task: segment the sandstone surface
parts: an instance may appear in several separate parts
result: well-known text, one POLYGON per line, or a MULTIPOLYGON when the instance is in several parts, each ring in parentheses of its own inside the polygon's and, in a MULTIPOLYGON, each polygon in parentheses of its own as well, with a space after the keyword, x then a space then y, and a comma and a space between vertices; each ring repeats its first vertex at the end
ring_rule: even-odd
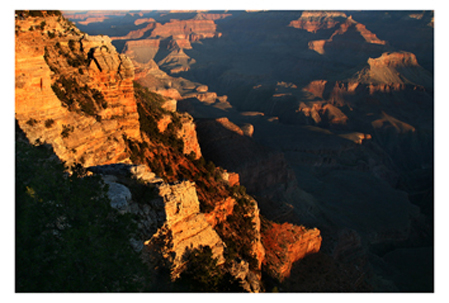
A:
POLYGON ((333 12, 307 11, 302 13, 301 17, 297 20, 294 20, 290 22, 289 26, 296 28, 307 30, 309 32, 315 33, 321 29, 327 29, 335 27, 339 23, 338 19, 347 18, 346 14, 342 12, 333 12))
POLYGON ((286 223, 281 224, 273 223, 263 232, 262 237, 263 244, 266 249, 266 256, 264 263, 268 272, 281 281, 289 276, 293 263, 305 257, 306 255, 318 252, 320 250, 322 238, 321 239, 320 231, 316 229, 309 230, 301 226, 296 226, 286 223))
MULTIPOLYGON (((195 248, 201 245, 211 247, 213 253, 213 257, 217 259, 219 264, 223 264, 225 260, 223 256, 223 243, 218 235, 207 221, 204 215, 199 212, 199 203, 193 183, 187 182, 180 183, 171 185, 167 184, 162 184, 158 186, 159 195, 163 200, 167 220, 161 230, 153 237, 157 238, 162 237, 167 237, 171 233, 172 249, 167 249, 164 253, 164 257, 168 258, 171 252, 174 252, 174 256, 169 260, 172 264, 172 277, 176 278, 180 273, 183 263, 182 257, 187 249, 195 248)), ((144 243, 151 249, 153 243, 157 239, 151 239, 144 243)))
MULTIPOLYGON (((117 53, 107 37, 93 37, 84 35, 64 21, 58 21, 58 17, 49 15, 46 19, 46 30, 62 36, 59 40, 59 53, 63 52, 74 53, 84 60, 91 56, 90 65, 75 68, 66 61, 61 59, 53 40, 41 31, 22 30, 16 37, 16 118, 31 142, 50 142, 59 158, 69 163, 79 162, 88 165, 101 164, 130 161, 123 138, 124 134, 139 141, 140 135, 137 110, 133 95, 132 82, 134 75, 132 65, 127 58, 117 53), (80 87, 84 86, 92 91, 97 90, 102 94, 107 105, 100 109, 97 117, 91 116, 77 110, 70 110, 58 98, 52 88, 60 76, 74 80, 80 87), (75 70, 78 78, 72 79, 75 70), (83 74, 78 73, 79 68, 83 70, 83 74), (70 45, 74 51, 64 45, 70 45)), ((16 21, 25 30, 42 23, 42 18, 36 17, 16 21)))
POLYGON ((193 119, 190 115, 184 114, 182 117, 181 122, 182 126, 180 131, 178 134, 179 138, 181 138, 184 143, 184 151, 183 149, 184 154, 188 155, 192 153, 195 155, 195 159, 199 159, 202 155, 200 146, 197 138, 196 125, 193 121, 193 119))

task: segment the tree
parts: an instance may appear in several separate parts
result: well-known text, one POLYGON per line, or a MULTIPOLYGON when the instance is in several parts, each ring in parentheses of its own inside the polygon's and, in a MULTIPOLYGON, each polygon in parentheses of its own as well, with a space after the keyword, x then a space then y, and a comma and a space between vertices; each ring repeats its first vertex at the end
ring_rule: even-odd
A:
POLYGON ((244 291, 239 285, 237 281, 228 273, 224 273, 222 268, 217 265, 217 259, 213 258, 213 254, 211 248, 208 246, 198 246, 200 247, 190 250, 186 250, 182 259, 186 262, 186 267, 176 282, 181 291, 206 292, 242 292, 244 291))
POLYGON ((34 147, 21 140, 16 140, 16 292, 99 292, 122 291, 140 291, 145 290, 146 281, 145 266, 131 247, 129 240, 137 228, 129 216, 120 214, 110 206, 110 202, 105 193, 106 188, 99 178, 94 176, 81 178, 76 172, 70 176, 64 171, 64 166, 46 146, 34 147))

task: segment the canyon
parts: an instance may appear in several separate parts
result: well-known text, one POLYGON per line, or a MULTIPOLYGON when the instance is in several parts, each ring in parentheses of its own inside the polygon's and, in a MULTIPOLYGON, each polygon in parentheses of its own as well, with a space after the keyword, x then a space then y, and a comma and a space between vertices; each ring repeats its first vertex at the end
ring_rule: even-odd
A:
MULTIPOLYGON (((38 29, 43 18, 16 19, 16 120, 32 144, 51 144, 57 157, 69 164, 80 164, 109 184, 110 201, 119 212, 138 215, 140 238, 132 246, 141 253, 152 275, 165 278, 161 265, 169 270, 169 283, 183 280, 183 271, 189 274, 188 255, 207 247, 220 270, 231 276, 244 291, 391 291, 433 291, 433 12, 381 11, 278 11, 205 11, 62 12, 68 20, 45 15, 45 30, 38 29), (138 198, 146 187, 151 199, 138 198), (419 285, 414 276, 420 276, 424 284, 419 285), (419 251, 417 262, 410 256, 419 251)), ((173 291, 173 286, 165 286, 166 291, 173 291)))
MULTIPOLYGON (((81 32, 58 12, 33 12, 23 11, 17 21, 16 44, 16 114, 17 128, 32 146, 49 146, 58 160, 65 164, 70 175, 85 170, 83 174, 100 176, 108 188, 107 194, 113 208, 121 214, 133 214, 138 232, 130 240, 133 249, 140 254, 150 272, 160 275, 161 265, 170 272, 170 281, 178 280, 189 265, 184 259, 194 255, 194 250, 210 248, 212 252, 211 259, 236 282, 240 291, 259 292, 264 290, 261 271, 266 251, 261 241, 262 231, 257 203, 239 184, 239 175, 216 166, 211 162, 205 165, 192 116, 186 113, 178 113, 176 99, 167 99, 133 82, 135 74, 132 61, 124 55, 118 54, 108 36, 91 36, 81 32)), ((319 249, 322 239, 315 228, 312 237, 294 239, 292 245, 303 243, 304 247, 278 262, 286 262, 287 269, 279 277, 288 276, 291 263, 319 249)), ((195 88, 199 94, 207 92, 207 87, 202 86, 195 88)), ((272 261, 269 266, 276 267, 280 263, 272 261)), ((171 282, 167 281, 165 286, 170 289, 171 282)), ((206 275, 213 275, 219 272, 210 272, 206 275)), ((301 233, 309 233, 306 228, 301 233)))

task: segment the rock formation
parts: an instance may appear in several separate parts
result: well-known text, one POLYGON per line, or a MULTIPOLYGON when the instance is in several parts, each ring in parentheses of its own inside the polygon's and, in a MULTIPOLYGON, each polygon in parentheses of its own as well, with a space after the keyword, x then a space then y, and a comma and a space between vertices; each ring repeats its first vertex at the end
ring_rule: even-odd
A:
POLYGON ((266 249, 266 254, 264 262, 267 266, 266 270, 279 280, 282 281, 289 276, 291 270, 292 264, 296 261, 305 257, 306 255, 318 252, 320 249, 322 239, 320 235, 320 231, 316 229, 308 230, 301 226, 296 226, 286 223, 282 224, 272 223, 267 227, 262 236, 263 244, 266 249))
POLYGON ((345 21, 341 23, 339 28, 326 40, 315 40, 309 42, 309 49, 313 50, 322 55, 326 53, 326 48, 338 48, 342 47, 346 48, 350 47, 354 47, 354 43, 351 40, 357 37, 361 36, 366 42, 366 43, 378 45, 384 45, 387 43, 385 41, 381 40, 373 33, 366 28, 366 26, 356 21, 350 15, 345 21))
POLYGON ((192 43, 201 39, 210 38, 220 37, 221 33, 216 33, 216 25, 213 20, 172 20, 171 22, 163 24, 164 25, 158 24, 156 27, 151 33, 151 37, 167 37, 172 36, 176 38, 182 38, 189 39, 192 43))
POLYGON ((137 26, 141 24, 147 23, 151 23, 156 22, 155 19, 151 18, 141 18, 143 19, 138 19, 134 21, 134 24, 137 26))
POLYGON ((144 244, 150 248, 154 246, 154 242, 166 237, 170 234, 171 243, 164 250, 164 257, 169 258, 172 265, 172 277, 176 278, 182 269, 183 263, 182 257, 187 249, 197 248, 202 245, 211 247, 214 258, 218 260, 218 265, 222 265, 225 261, 223 254, 224 247, 223 242, 207 220, 204 214, 200 213, 199 208, 199 203, 195 188, 193 184, 189 182, 182 182, 174 185, 164 184, 157 186, 158 193, 162 198, 166 215, 166 221, 158 233, 144 244), (173 258, 169 255, 174 252, 173 258))
POLYGON ((428 89, 433 86, 433 78, 431 74, 420 66, 414 54, 406 52, 394 52, 390 53, 383 53, 379 58, 369 58, 367 62, 370 67, 361 71, 359 81, 376 85, 380 85, 384 84, 391 86, 393 90, 404 90, 406 84, 407 85, 422 86, 428 89))
POLYGON ((337 20, 344 18, 347 18, 346 14, 342 12, 307 11, 302 13, 301 17, 298 20, 294 20, 290 22, 289 26, 296 28, 307 30, 309 32, 315 33, 321 29, 327 29, 335 27, 340 21, 337 20))
POLYGON ((133 69, 128 59, 116 53, 108 37, 93 37, 83 35, 66 21, 59 21, 57 16, 48 16, 45 20, 45 31, 29 29, 41 24, 42 18, 30 18, 16 21, 21 29, 16 38, 16 118, 31 142, 46 142, 52 145, 58 157, 69 163, 80 162, 87 165, 123 162, 130 162, 122 136, 126 135, 136 140, 141 140, 140 135, 137 110, 132 90, 133 69), (57 96, 54 89, 58 84, 56 82, 65 84, 60 89, 67 91, 73 89, 73 98, 78 98, 77 92, 82 89, 91 94, 80 109, 71 109, 67 104, 76 105, 76 100, 72 99, 64 103, 57 96), (74 67, 76 58, 87 61, 90 56, 90 65, 74 67), (98 91, 104 98, 103 105, 97 103, 94 96, 98 91), (57 43, 47 33, 62 36, 57 43), (90 107, 98 107, 96 116, 90 115, 90 107), (61 82, 63 78, 70 81, 61 82))

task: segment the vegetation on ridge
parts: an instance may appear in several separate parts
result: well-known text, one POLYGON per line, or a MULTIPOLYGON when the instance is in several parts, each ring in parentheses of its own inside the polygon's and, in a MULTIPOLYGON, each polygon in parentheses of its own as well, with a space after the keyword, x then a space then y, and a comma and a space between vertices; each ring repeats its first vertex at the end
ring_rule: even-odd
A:
POLYGON ((129 239, 136 231, 136 227, 129 215, 122 215, 112 208, 106 194, 107 189, 98 176, 80 177, 79 169, 71 169, 75 172, 70 176, 65 172, 64 164, 59 161, 47 146, 35 147, 26 142, 23 135, 19 135, 16 140, 16 292, 88 292, 143 291, 149 280, 145 272, 145 266, 130 246, 129 239))
POLYGON ((132 155, 131 159, 136 163, 146 164, 159 176, 169 182, 174 182, 178 180, 189 180, 195 182, 201 211, 207 213, 213 211, 215 206, 229 197, 233 197, 237 201, 231 214, 226 221, 219 222, 215 229, 228 248, 225 256, 228 262, 238 257, 248 261, 252 270, 257 270, 257 260, 250 254, 252 242, 256 233, 252 217, 247 215, 253 213, 256 205, 246 193, 245 187, 240 185, 232 187, 222 180, 220 168, 216 167, 213 162, 207 161, 202 157, 197 160, 190 156, 184 155, 176 140, 176 133, 182 126, 175 121, 180 114, 167 112, 161 106, 164 101, 163 97, 135 83, 134 90, 140 118, 141 129, 150 139, 149 143, 140 143, 127 139, 128 146, 132 155), (157 127, 157 122, 164 114, 172 116, 172 121, 164 133, 160 133, 157 127), (173 125, 171 130, 170 125, 173 125))

